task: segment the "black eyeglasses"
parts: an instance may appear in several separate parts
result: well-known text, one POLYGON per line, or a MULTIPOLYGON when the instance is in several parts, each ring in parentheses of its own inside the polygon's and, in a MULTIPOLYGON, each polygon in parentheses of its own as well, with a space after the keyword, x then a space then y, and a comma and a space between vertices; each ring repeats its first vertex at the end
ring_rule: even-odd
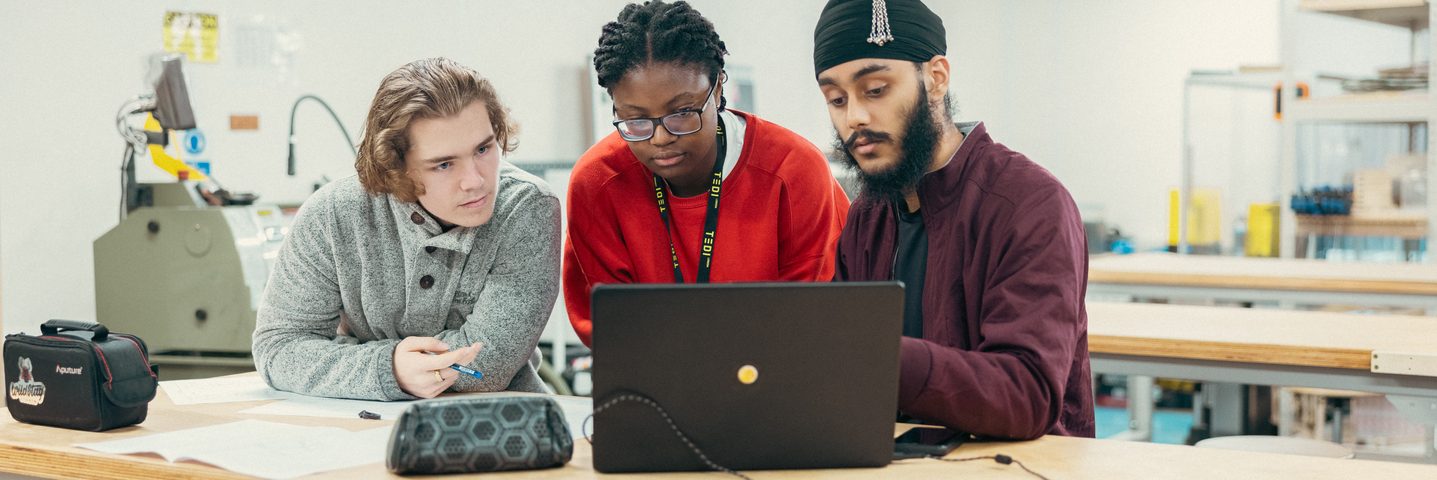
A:
POLYGON ((699 110, 682 111, 660 117, 642 118, 614 121, 614 125, 624 140, 633 142, 649 140, 656 131, 656 125, 661 123, 668 132, 676 136, 680 136, 695 133, 703 127, 702 114, 712 101, 713 94, 719 82, 717 76, 706 96, 706 100, 699 110))

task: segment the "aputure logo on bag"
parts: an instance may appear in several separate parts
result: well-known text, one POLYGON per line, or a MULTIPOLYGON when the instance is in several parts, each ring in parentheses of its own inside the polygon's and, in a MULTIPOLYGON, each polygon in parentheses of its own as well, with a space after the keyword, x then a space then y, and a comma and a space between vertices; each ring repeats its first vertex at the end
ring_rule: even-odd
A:
POLYGON ((65 367, 58 364, 56 366, 56 373, 64 375, 81 375, 82 373, 83 367, 65 367))
POLYGON ((18 401, 23 404, 35 406, 44 403, 45 385, 34 380, 32 361, 26 357, 18 357, 17 365, 19 369, 19 380, 10 384, 9 389, 10 398, 18 401))

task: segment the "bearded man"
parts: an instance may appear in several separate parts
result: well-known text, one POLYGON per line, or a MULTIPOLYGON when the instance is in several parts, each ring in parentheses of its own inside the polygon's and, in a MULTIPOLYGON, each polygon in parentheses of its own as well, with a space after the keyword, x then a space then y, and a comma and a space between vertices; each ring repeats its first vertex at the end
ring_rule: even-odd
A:
POLYGON ((1094 418, 1084 301, 1088 263, 1083 225, 1071 195, 1051 173, 1023 155, 995 142, 981 122, 954 123, 948 89, 953 72, 946 56, 945 32, 941 19, 918 0, 832 0, 825 6, 815 30, 814 71, 837 135, 835 153, 858 175, 862 188, 839 239, 835 280, 840 281, 900 280, 906 285, 898 406, 902 415, 986 437, 1029 439, 1049 434, 1093 437, 1094 418))

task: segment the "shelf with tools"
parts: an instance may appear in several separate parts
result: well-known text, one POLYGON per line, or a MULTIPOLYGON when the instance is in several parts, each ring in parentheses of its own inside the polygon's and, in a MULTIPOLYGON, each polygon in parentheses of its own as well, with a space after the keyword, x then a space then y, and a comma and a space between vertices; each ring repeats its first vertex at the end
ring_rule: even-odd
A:
POLYGON ((1428 0, 1302 0, 1298 6, 1303 10, 1345 16, 1415 30, 1425 29, 1430 25, 1428 0))
POLYGON ((1296 215, 1297 228, 1295 233, 1299 236, 1351 236, 1390 237, 1413 240, 1425 237, 1428 232, 1428 220, 1425 211, 1386 214, 1324 215, 1296 215))
POLYGON ((1397 257, 1374 255, 1384 260, 1433 261, 1426 244, 1437 235, 1437 164, 1437 145, 1429 131, 1437 116, 1437 99, 1430 93, 1429 80, 1435 75, 1431 55, 1437 48, 1430 31, 1435 14, 1429 0, 1287 0, 1283 1, 1282 84, 1298 87, 1281 90, 1282 120, 1282 203, 1280 251, 1283 257, 1325 256, 1320 249, 1307 248, 1312 238, 1339 239, 1328 245, 1339 245, 1343 239, 1385 237, 1378 245, 1400 245, 1410 253, 1397 257), (1327 45, 1298 42, 1297 30, 1316 21, 1334 25, 1343 20, 1323 20, 1335 16, 1350 18, 1377 44, 1406 44, 1407 57, 1397 61, 1392 54, 1343 59, 1327 45), (1352 209, 1351 215, 1311 215, 1313 196, 1347 196, 1339 210, 1352 209), (1317 73, 1334 62, 1361 74, 1332 75, 1317 73))
POLYGON ((1284 113, 1287 119, 1298 122, 1311 121, 1344 122, 1394 122, 1407 123, 1428 122, 1437 106, 1426 91, 1418 92, 1375 92, 1357 93, 1310 99, 1301 99, 1293 103, 1290 109, 1284 113))

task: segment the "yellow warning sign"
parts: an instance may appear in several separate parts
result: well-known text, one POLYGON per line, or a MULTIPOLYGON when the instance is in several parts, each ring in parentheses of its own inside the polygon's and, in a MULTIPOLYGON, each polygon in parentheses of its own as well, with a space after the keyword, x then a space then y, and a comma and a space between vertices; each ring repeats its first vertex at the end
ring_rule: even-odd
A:
POLYGON ((189 62, 217 63, 219 44, 219 26, 217 14, 168 11, 165 13, 162 33, 164 50, 168 52, 184 54, 189 62))

